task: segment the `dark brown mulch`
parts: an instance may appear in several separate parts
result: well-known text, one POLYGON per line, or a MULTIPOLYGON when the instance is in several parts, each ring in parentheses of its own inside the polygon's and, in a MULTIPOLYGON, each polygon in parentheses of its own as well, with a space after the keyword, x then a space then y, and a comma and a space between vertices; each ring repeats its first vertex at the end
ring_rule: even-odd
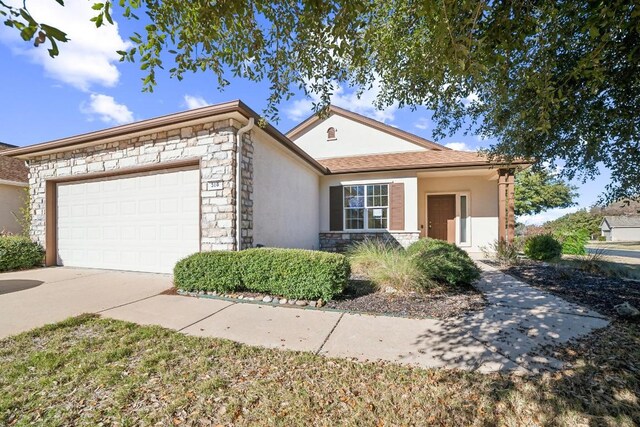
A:
POLYGON ((364 280, 351 280, 349 285, 342 295, 326 304, 327 308, 376 314, 396 315, 410 317, 446 318, 456 316, 468 311, 478 310, 484 307, 485 301, 481 294, 471 286, 447 292, 419 293, 414 292, 389 294, 384 292, 376 292, 375 288, 368 282, 364 280))
POLYGON ((624 302, 628 302, 635 307, 640 308, 640 282, 628 280, 592 273, 573 267, 555 264, 550 264, 532 261, 526 261, 521 264, 504 269, 505 272, 518 278, 533 286, 558 295, 569 301, 587 306, 602 314, 617 317, 614 306, 624 302))

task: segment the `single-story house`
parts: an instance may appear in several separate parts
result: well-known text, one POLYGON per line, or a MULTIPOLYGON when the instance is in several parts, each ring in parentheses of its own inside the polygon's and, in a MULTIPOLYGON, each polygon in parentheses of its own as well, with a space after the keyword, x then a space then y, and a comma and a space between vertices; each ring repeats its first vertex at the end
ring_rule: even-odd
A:
POLYGON ((601 232, 606 241, 640 241, 640 216, 605 216, 601 223, 601 232))
POLYGON ((32 209, 32 237, 46 248, 46 264, 169 273, 177 260, 196 251, 243 249, 257 245, 342 251, 350 242, 372 237, 390 240, 405 246, 424 236, 448 240, 469 251, 477 251, 499 238, 512 239, 514 232, 514 172, 527 166, 526 161, 496 166, 474 152, 456 151, 366 117, 332 106, 327 117, 312 116, 285 135, 270 125, 258 126, 259 115, 240 101, 233 101, 44 143, 13 149, 7 154, 28 162, 32 209))
POLYGON ((22 225, 18 219, 22 214, 21 209, 24 207, 27 196, 25 189, 28 187, 28 169, 24 161, 9 157, 3 155, 2 151, 16 147, 12 145, 0 142, 0 233, 19 234, 23 232, 22 225))

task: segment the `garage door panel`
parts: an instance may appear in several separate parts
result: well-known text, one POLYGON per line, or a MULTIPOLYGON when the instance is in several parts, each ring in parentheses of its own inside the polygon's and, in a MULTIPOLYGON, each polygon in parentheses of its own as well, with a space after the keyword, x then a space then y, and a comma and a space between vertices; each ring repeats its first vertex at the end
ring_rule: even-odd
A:
POLYGON ((182 170, 151 175, 130 176, 104 181, 81 182, 58 185, 58 264, 72 266, 170 273, 176 261, 199 250, 199 170, 182 170))

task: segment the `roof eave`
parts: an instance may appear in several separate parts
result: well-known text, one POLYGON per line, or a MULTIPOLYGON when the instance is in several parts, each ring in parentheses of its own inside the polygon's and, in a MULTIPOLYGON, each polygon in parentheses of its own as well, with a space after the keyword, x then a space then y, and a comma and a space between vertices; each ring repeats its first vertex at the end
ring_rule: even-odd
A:
POLYGON ((403 171, 412 170, 454 169, 465 169, 477 167, 491 169, 510 168, 519 166, 523 166, 527 167, 531 164, 527 162, 504 164, 493 164, 485 162, 453 162, 455 163, 429 164, 407 165, 384 167, 368 167, 339 170, 333 170, 328 168, 330 176, 331 175, 354 173, 363 173, 403 171))
MULTIPOLYGON (((248 119, 252 117, 258 120, 262 117, 241 101, 235 100, 228 102, 154 118, 111 128, 28 146, 4 150, 1 154, 11 157, 25 158, 32 157, 44 152, 55 150, 73 149, 72 147, 84 144, 98 143, 106 138, 124 138, 131 134, 143 132, 150 132, 157 128, 178 125, 186 122, 203 119, 213 116, 237 112, 248 119)), ((266 124, 262 129, 284 146, 292 151, 324 175, 328 170, 270 124, 266 124)))

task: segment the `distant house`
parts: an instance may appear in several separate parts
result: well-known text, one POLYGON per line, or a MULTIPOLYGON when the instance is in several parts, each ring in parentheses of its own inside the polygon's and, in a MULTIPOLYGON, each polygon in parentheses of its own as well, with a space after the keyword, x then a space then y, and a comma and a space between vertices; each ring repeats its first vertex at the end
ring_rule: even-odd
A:
POLYGON ((28 169, 23 160, 7 157, 2 155, 2 151, 16 147, 12 145, 0 142, 0 232, 7 232, 13 234, 17 234, 22 232, 22 228, 16 217, 20 212, 20 208, 23 206, 26 195, 25 187, 28 188, 28 169))
POLYGON ((640 216, 605 216, 602 221, 601 226, 601 232, 606 241, 640 241, 640 216))

